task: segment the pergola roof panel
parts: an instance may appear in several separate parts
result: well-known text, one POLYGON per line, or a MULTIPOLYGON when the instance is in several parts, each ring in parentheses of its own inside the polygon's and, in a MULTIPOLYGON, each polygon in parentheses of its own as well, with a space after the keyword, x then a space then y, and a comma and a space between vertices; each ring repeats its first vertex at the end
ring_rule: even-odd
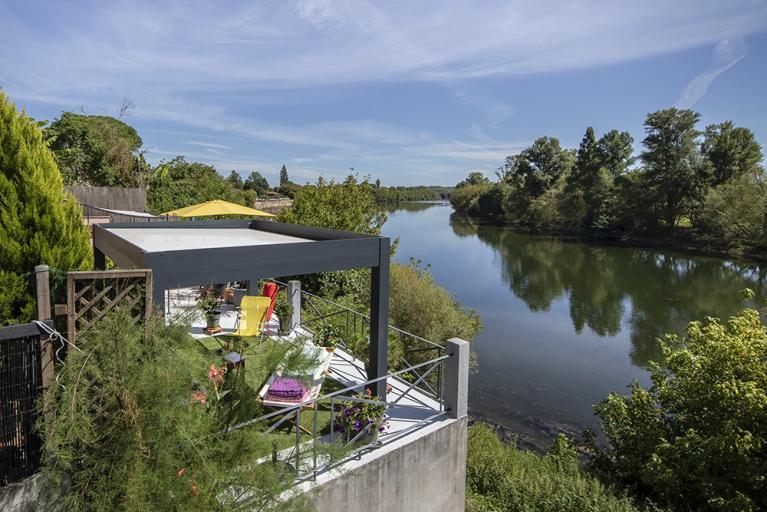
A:
POLYGON ((139 227, 121 228, 111 228, 106 224, 105 229, 136 246, 145 252, 161 252, 170 251, 241 247, 293 243, 311 242, 311 240, 282 234, 245 228, 209 229, 190 229, 170 227, 166 228, 143 228, 139 227))

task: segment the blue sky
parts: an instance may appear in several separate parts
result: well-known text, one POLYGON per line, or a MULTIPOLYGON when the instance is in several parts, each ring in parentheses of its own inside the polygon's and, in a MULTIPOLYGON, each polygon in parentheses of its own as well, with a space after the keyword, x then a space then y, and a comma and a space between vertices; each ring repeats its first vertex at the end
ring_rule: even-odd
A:
POLYGON ((465 1, 274 0, 257 2, 71 1, 3 1, 0 5, 0 87, 34 118, 53 119, 63 110, 116 114, 123 97, 133 98, 136 107, 125 120, 138 129, 152 163, 178 155, 215 165, 220 172, 260 170, 272 183, 284 162, 293 180, 302 183, 320 176, 341 177, 352 167, 389 185, 454 184, 473 169, 493 173, 503 160, 542 135, 558 136, 565 146, 576 147, 587 125, 601 132, 614 128, 631 131, 639 143, 646 113, 671 106, 693 108, 702 114, 702 125, 729 119, 752 129, 767 148, 767 1, 755 0, 465 1))

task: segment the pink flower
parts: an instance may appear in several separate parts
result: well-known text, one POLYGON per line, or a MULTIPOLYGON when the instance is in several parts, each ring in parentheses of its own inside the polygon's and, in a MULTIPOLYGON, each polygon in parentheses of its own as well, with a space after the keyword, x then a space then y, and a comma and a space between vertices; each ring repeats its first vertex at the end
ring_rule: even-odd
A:
POLYGON ((206 393, 203 391, 196 391, 192 393, 192 395, 193 399, 199 403, 204 405, 205 403, 206 405, 206 393))
POLYGON ((184 469, 183 467, 179 469, 177 475, 178 477, 182 477, 183 476, 185 472, 185 467, 184 469))

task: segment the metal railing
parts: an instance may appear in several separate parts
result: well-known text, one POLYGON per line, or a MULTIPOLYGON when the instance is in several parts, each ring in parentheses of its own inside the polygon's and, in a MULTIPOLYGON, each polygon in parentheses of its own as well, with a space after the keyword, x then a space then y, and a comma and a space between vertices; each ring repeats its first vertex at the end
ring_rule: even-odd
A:
MULTIPOLYGON (((316 479, 318 473, 330 469, 354 458, 358 458, 364 453, 387 445, 436 420, 447 416, 450 411, 444 404, 441 387, 436 390, 437 398, 426 397, 417 386, 429 375, 443 367, 451 355, 445 354, 431 360, 377 378, 356 383, 309 400, 278 408, 271 412, 229 427, 219 434, 224 434, 233 430, 263 426, 263 433, 272 433, 285 426, 296 431, 291 446, 272 453, 271 462, 280 461, 292 468, 297 480, 316 479), (390 425, 380 433, 370 429, 377 429, 379 424, 375 422, 362 426, 351 435, 340 431, 337 425, 339 406, 349 402, 382 406, 387 412, 384 420, 390 425), (362 397, 349 394, 361 391, 382 380, 392 385, 391 399, 384 401, 376 397, 362 397), (411 384, 400 377, 420 369, 421 377, 411 384), (302 417, 303 413, 311 413, 311 430, 303 426, 302 417), (400 418, 405 421, 397 423, 400 418), (393 422, 397 427, 391 428, 393 422)), ((259 462, 266 462, 266 457, 259 462)))
MULTIPOLYGON (((302 303, 301 327, 314 334, 320 324, 325 323, 332 325, 338 334, 341 341, 340 345, 362 359, 366 357, 365 351, 370 335, 370 317, 353 309, 302 289, 301 294, 302 303)), ((412 368, 403 378, 407 380, 419 382, 419 389, 435 398, 443 377, 441 368, 427 379, 422 373, 412 369, 421 362, 443 355, 446 350, 444 346, 393 326, 389 324, 388 329, 389 341, 398 340, 404 348, 402 357, 397 361, 390 361, 390 369, 412 368)), ((271 280, 280 286, 287 287, 286 283, 276 280, 271 280)))

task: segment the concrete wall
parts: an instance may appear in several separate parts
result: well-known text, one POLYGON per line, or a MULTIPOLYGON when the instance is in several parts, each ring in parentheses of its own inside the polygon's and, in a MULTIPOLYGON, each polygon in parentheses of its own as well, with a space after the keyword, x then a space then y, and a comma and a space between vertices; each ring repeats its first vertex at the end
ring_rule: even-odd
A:
POLYGON ((382 448, 378 457, 348 472, 320 485, 312 499, 316 512, 337 512, 341 510, 363 510, 367 512, 390 512, 395 511, 418 512, 463 512, 465 504, 465 489, 467 442, 467 417, 444 422, 443 426, 414 441, 387 452, 382 448))

